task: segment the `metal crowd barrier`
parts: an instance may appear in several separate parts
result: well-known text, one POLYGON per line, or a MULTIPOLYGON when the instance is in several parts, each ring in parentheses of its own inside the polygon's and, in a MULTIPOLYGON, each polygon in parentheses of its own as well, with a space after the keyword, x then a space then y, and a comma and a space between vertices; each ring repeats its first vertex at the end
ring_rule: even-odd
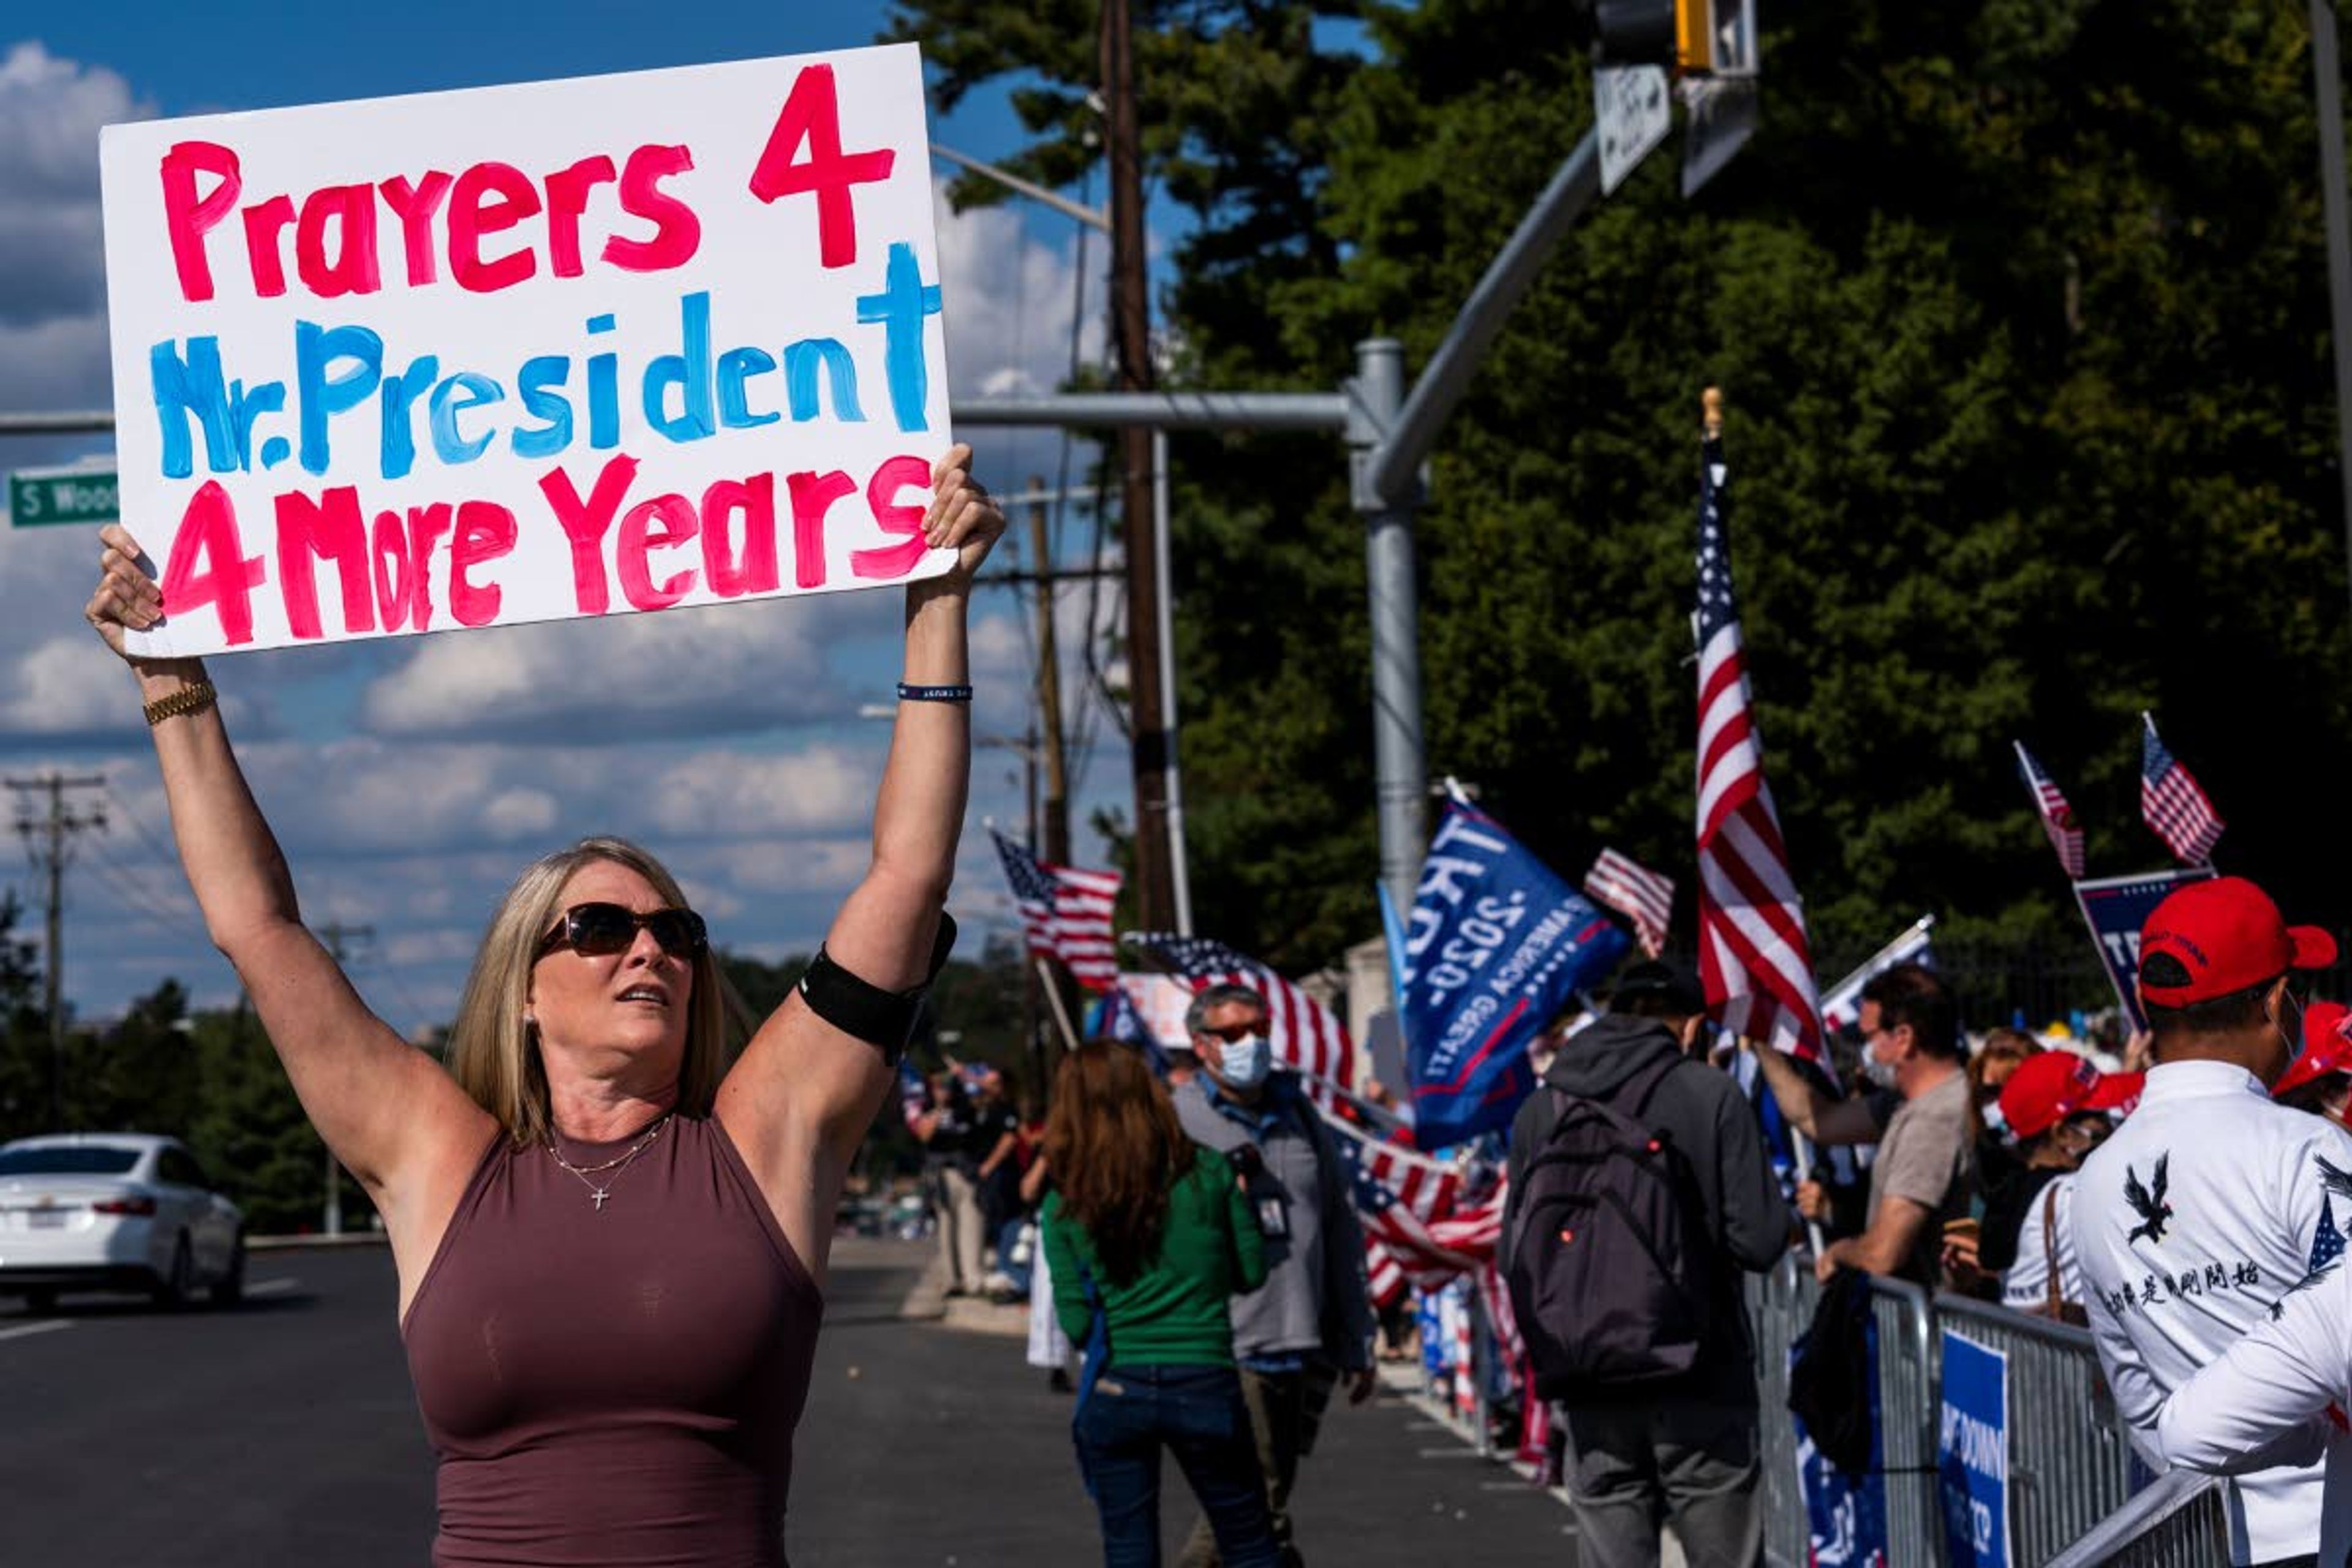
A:
POLYGON ((2230 1563, 2230 1538, 2224 1482, 2214 1477, 2175 1471, 2161 1477, 2072 1545, 2048 1560, 2043 1568, 2206 1568, 2230 1563))
POLYGON ((1937 1296, 1934 1306, 1941 1325, 2007 1357, 2009 1394, 2007 1415, 2008 1502, 2012 1559, 2021 1568, 2036 1568, 2120 1509, 2133 1496, 2134 1463, 2130 1446, 2099 1368, 2092 1337, 2086 1330, 2010 1310, 1999 1305, 1947 1293, 1937 1296))
POLYGON ((1800 1489, 1796 1439, 1787 1411, 1790 1351, 1811 1318, 1821 1290, 1811 1273, 1794 1254, 1789 1254, 1768 1273, 1747 1275, 1747 1303, 1756 1347, 1760 1420, 1759 1468, 1766 1556, 1774 1568, 1805 1568, 1810 1557, 1806 1510, 1800 1489))
POLYGON ((1888 1511, 1890 1568, 1940 1568, 1945 1557, 1945 1534, 1937 1464, 1939 1408, 1938 1341, 1928 1292, 1906 1282, 1878 1276, 1871 1280, 1873 1317, 1877 1330, 1878 1384, 1881 1401, 1881 1449, 1888 1511))

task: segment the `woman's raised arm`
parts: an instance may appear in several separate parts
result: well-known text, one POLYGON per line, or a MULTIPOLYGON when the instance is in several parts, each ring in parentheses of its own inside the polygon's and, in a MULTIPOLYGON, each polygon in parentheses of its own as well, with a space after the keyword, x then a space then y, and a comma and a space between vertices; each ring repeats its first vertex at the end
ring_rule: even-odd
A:
POLYGON ((199 660, 133 658, 124 647, 124 629, 152 627, 162 617, 161 592, 140 563, 140 546, 115 525, 102 532, 101 578, 85 615, 110 648, 131 664, 153 720, 152 731, 175 841, 212 941, 236 968, 309 1118, 339 1160, 364 1184, 393 1230, 395 1247, 430 1173, 454 1162, 469 1166, 495 1125, 429 1058, 406 1044, 368 1010, 332 959, 301 923, 293 883, 281 850, 247 787, 199 660))
MULTIPOLYGON (((821 1279, 835 1205, 851 1161, 894 1079, 895 1043, 880 1047, 819 1017, 798 990, 763 1025, 720 1089, 717 1113, 750 1164, 794 1247, 821 1279)), ((848 975, 878 991, 904 994, 928 983, 967 802, 971 740, 968 701, 901 700, 877 804, 872 866, 839 910, 825 938, 824 955, 848 975)), ((957 445, 938 464, 924 534, 930 546, 957 548, 960 561, 948 574, 907 588, 904 681, 913 687, 959 686, 969 682, 966 606, 973 574, 1004 527, 1002 510, 968 476, 969 447, 957 445)))

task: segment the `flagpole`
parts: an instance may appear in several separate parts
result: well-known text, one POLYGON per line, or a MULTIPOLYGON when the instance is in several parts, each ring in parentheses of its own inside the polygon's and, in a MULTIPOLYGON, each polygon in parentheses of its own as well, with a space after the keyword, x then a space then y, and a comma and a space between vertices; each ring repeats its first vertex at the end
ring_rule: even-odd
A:
POLYGON ((1044 959, 1040 958, 1033 960, 1066 1050, 1074 1052, 1079 1047, 1076 1034, 1061 996, 1044 959))
POLYGON ((1876 970, 1888 954, 1912 938, 1932 928, 1937 919, 1932 912, 1921 917, 1824 994, 1832 998, 1876 970))

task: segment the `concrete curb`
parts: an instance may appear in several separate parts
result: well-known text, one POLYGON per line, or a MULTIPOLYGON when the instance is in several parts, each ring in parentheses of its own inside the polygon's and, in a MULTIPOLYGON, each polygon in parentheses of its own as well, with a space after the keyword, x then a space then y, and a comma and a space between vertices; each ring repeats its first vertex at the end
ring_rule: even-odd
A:
POLYGON ((246 1243, 248 1252, 265 1252, 343 1248, 388 1246, 388 1236, 372 1231, 350 1233, 338 1237, 320 1235, 264 1236, 247 1236, 246 1243))

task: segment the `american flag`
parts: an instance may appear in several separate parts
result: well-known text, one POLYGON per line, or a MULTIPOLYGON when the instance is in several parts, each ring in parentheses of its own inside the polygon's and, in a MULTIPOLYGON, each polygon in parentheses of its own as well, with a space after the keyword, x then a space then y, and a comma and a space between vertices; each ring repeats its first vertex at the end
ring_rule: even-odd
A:
POLYGON ((1123 879, 1118 872, 1061 867, 1039 860, 1023 847, 991 830, 1021 915, 1029 951, 1039 956, 1061 960, 1079 984, 1097 993, 1112 990, 1118 980, 1116 947, 1111 926, 1114 903, 1123 879))
POLYGON ((2068 803, 2053 780, 2020 741, 2013 742, 2020 768, 2055 853, 2070 878, 2079 880, 2084 876, 2084 837, 2068 803))
POLYGON ((1769 1042, 1805 1060, 1822 1059, 1822 1037, 1801 901, 1794 885, 1769 786, 1748 689, 1740 627, 1735 605, 1724 514, 1726 470, 1720 437, 1710 431, 1702 447, 1696 629, 1699 647, 1697 769, 1700 965, 1709 1012, 1731 1033, 1769 1042))
POLYGON ((2211 851, 2225 826, 2216 814, 2208 796, 2189 772, 2163 746, 2150 715, 2144 713, 2141 804, 2145 821, 2184 865, 2210 865, 2211 851))
POLYGON ((1661 953, 1672 910, 1673 879, 1650 870, 1612 848, 1603 847, 1583 881, 1584 891, 1598 902, 1633 920, 1640 944, 1647 955, 1654 959, 1661 953))
POLYGON ((1269 1016, 1268 1034, 1276 1061, 1317 1079, 1346 1089, 1353 1083, 1354 1047, 1343 1022, 1327 1006, 1265 966, 1216 940, 1166 932, 1129 932, 1125 937, 1197 989, 1218 984, 1234 984, 1256 991, 1267 1000, 1269 1016))

